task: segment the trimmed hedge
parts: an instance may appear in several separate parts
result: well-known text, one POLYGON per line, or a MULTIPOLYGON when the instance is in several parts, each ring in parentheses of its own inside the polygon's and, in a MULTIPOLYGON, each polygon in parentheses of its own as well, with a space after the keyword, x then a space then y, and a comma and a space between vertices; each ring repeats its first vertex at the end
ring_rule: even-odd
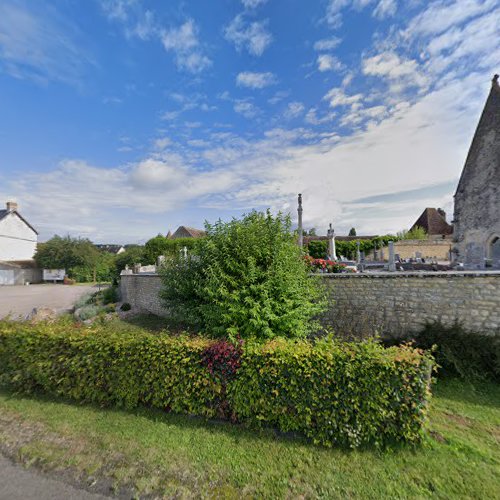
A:
POLYGON ((370 443, 380 446, 395 441, 418 443, 422 437, 430 394, 430 377, 433 361, 428 353, 406 346, 387 349, 372 342, 353 344, 339 343, 329 339, 316 342, 276 340, 266 344, 239 344, 234 349, 204 338, 174 337, 144 333, 114 332, 107 325, 77 326, 64 322, 35 324, 0 322, 0 381, 24 392, 39 390, 80 401, 124 406, 130 408, 142 405, 208 417, 223 416, 252 425, 272 426, 284 432, 298 432, 322 445, 343 444, 354 447, 370 443))

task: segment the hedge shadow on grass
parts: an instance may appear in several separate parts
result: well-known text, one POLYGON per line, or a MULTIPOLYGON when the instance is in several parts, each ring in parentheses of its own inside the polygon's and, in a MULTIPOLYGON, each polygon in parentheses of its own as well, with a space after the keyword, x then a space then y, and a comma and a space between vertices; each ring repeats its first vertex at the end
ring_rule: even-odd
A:
MULTIPOLYGON (((262 444, 276 442, 282 445, 294 447, 303 446, 324 452, 341 452, 352 453, 365 451, 370 453, 399 452, 404 453, 417 446, 402 442, 394 441, 385 444, 383 448, 378 448, 372 444, 366 444, 356 448, 339 443, 332 447, 316 444, 299 432, 283 432, 276 428, 268 427, 254 427, 247 423, 233 422, 223 419, 182 414, 145 406, 128 409, 111 405, 102 405, 86 402, 78 402, 68 398, 54 396, 38 391, 33 392, 28 394, 16 391, 7 385, 0 385, 0 395, 12 400, 24 401, 29 400, 46 403, 61 405, 61 414, 65 413, 62 407, 85 408, 97 412, 105 412, 111 415, 141 417, 155 423, 160 423, 186 430, 195 430, 202 429, 214 434, 221 433, 234 439, 235 444, 240 445, 246 442, 258 442, 262 444)), ((426 436, 424 440, 431 436, 426 436)))

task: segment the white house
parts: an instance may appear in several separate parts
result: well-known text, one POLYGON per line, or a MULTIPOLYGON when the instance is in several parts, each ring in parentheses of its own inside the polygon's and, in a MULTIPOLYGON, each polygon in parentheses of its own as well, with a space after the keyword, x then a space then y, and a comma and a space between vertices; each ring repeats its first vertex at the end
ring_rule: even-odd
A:
POLYGON ((11 202, 6 202, 6 209, 0 209, 0 261, 25 261, 33 259, 36 250, 38 233, 19 213, 17 203, 11 202))

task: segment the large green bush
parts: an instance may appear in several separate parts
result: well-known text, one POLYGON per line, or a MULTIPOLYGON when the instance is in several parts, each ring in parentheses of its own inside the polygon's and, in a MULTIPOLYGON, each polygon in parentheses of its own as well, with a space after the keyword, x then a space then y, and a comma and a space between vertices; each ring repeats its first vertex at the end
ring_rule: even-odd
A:
MULTIPOLYGON (((339 240, 335 240, 336 248, 336 252, 338 256, 343 256, 349 259, 356 259, 357 253, 357 241, 360 245, 360 251, 368 254, 373 251, 375 247, 380 248, 382 245, 387 246, 390 241, 397 241, 403 238, 399 236, 389 235, 385 235, 370 239, 362 239, 349 241, 339 240)), ((328 251, 328 240, 313 240, 308 243, 307 251, 310 256, 316 258, 325 258, 328 251)))
POLYGON ((157 235, 157 236, 147 241, 145 245, 143 254, 144 258, 143 264, 156 264, 158 256, 176 257, 179 256, 182 248, 185 247, 189 250, 195 249, 200 239, 198 238, 191 238, 187 237, 183 238, 169 239, 161 235, 157 235))
POLYGON ((77 326, 67 321, 32 324, 0 321, 0 383, 7 383, 22 391, 42 390, 48 393, 80 401, 133 407, 145 405, 177 412, 209 417, 224 416, 253 425, 272 426, 282 431, 298 432, 323 445, 344 444, 354 447, 370 443, 382 445, 395 441, 415 443, 421 439, 430 395, 429 388, 432 357, 410 347, 386 349, 375 343, 341 344, 327 338, 315 344, 306 341, 274 340, 267 344, 239 343, 232 347, 225 341, 214 342, 203 338, 174 337, 127 331, 115 333, 112 325, 77 326))
POLYGON ((206 224, 206 237, 200 239, 196 249, 187 260, 180 258, 167 260, 162 270, 163 282, 162 298, 172 317, 186 324, 195 326, 216 336, 270 338, 275 336, 296 337, 304 336, 317 326, 312 319, 324 309, 323 290, 319 282, 311 277, 291 230, 290 218, 280 215, 274 217, 270 214, 253 211, 239 220, 206 224))
POLYGON ((438 322, 426 324, 424 328, 419 332, 409 335, 402 339, 387 339, 386 344, 393 345, 403 342, 411 341, 418 347, 425 349, 434 349, 434 355, 440 368, 438 373, 445 376, 449 375, 456 376, 471 380, 476 379, 487 379, 500 381, 500 331, 495 335, 469 331, 458 323, 446 326, 438 322))

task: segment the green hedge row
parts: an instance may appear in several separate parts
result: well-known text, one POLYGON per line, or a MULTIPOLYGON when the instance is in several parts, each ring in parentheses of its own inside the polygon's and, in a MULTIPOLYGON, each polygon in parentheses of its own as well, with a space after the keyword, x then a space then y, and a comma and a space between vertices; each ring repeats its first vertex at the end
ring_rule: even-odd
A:
POLYGON ((272 426, 282 431, 298 432, 323 445, 343 444, 355 447, 369 443, 380 445, 395 441, 415 443, 421 439, 430 395, 429 384, 433 361, 430 355, 406 346, 386 349, 375 343, 341 344, 328 339, 317 342, 275 340, 264 345, 246 344, 236 349, 219 348, 221 344, 207 339, 124 332, 115 333, 105 326, 78 327, 69 323, 37 324, 2 322, 0 326, 0 382, 7 383, 24 392, 39 390, 80 401, 135 407, 143 405, 184 413, 212 417, 224 415, 252 425, 272 426), (225 353, 231 357, 226 364, 225 353))

